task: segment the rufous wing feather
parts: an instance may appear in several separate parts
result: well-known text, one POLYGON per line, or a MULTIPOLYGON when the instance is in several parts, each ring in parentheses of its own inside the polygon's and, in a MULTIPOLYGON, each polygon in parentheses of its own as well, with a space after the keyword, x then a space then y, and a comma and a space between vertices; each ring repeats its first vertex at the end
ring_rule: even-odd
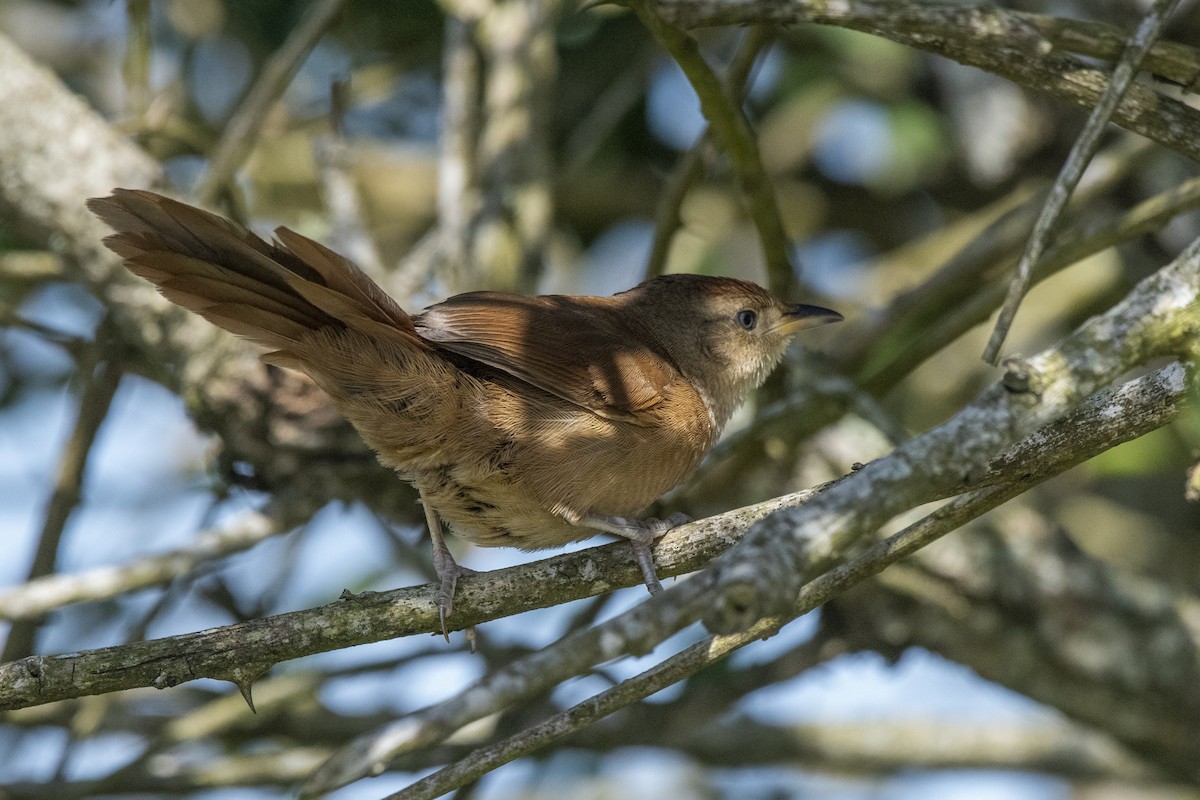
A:
POLYGON ((669 385, 680 377, 677 369, 643 332, 634 331, 607 306, 611 299, 556 296, 529 297, 498 292, 473 292, 457 295, 427 309, 414 319, 419 334, 439 347, 499 369, 541 389, 601 415, 637 422, 639 413, 660 404, 669 385))

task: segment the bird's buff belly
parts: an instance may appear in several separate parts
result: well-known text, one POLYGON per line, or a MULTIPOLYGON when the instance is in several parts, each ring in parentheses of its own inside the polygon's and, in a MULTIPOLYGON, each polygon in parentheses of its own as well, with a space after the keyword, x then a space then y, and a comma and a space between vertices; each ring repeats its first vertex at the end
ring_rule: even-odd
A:
POLYGON ((479 546, 488 547, 506 546, 529 550, 547 549, 590 538, 598 534, 595 530, 574 526, 507 479, 461 481, 453 469, 448 468, 423 474, 412 481, 454 534, 479 546))

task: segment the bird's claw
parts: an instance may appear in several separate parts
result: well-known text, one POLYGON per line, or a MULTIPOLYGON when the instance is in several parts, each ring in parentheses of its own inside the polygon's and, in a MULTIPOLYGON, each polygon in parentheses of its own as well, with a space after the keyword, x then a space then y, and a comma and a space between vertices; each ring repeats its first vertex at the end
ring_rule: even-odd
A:
POLYGON ((663 588, 658 578, 651 549, 654 543, 673 528, 691 521, 686 514, 677 512, 663 519, 652 518, 642 521, 640 530, 628 534, 636 560, 642 573, 645 585, 652 595, 661 592, 663 588))
POLYGON ((435 557, 435 566, 440 582, 436 601, 439 611, 441 629, 444 637, 449 643, 447 620, 453 612, 455 595, 458 579, 463 576, 478 574, 475 570, 461 566, 451 558, 444 560, 435 557))
POLYGON ((676 512, 663 519, 652 518, 645 520, 646 527, 651 532, 654 539, 660 538, 674 528, 692 521, 692 518, 685 514, 680 512, 676 512))
POLYGON ((645 520, 634 519, 618 516, 574 512, 563 514, 564 518, 571 524, 603 531, 624 537, 630 541, 636 561, 642 573, 645 584, 652 595, 661 592, 663 587, 658 579, 651 550, 652 545, 672 528, 691 521, 687 515, 677 512, 661 520, 653 518, 645 520))

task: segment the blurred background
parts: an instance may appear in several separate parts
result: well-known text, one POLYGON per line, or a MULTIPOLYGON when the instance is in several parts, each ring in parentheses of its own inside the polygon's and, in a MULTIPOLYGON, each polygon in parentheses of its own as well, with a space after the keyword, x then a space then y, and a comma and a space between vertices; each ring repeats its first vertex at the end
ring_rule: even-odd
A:
MULTIPOLYGON (((213 157, 249 90, 312 7, 296 2, 0 0, 0 30, 160 162, 176 192, 212 204, 264 233, 282 223, 350 254, 412 310, 471 287, 604 295, 630 287, 654 271, 714 273, 780 284, 768 268, 727 160, 702 138, 706 122, 684 74, 628 10, 527 2, 347 2, 267 111, 227 181, 206 186, 213 157)), ((1188 778, 1093 721, 1140 700, 1113 677, 1107 702, 1070 696, 1074 679, 1104 689, 1104 671, 1075 673, 1056 651, 1084 628, 1093 651, 1153 660, 1156 650, 1131 653, 1125 618, 1079 597, 1071 630, 1055 630, 1037 615, 1063 601, 1029 577, 1051 562, 1167 608, 1195 608, 1200 582, 1200 509, 1184 500, 1188 470, 1197 458, 1200 422, 1193 409, 1175 424, 1109 452, 1036 489, 783 632, 576 737, 497 771, 457 797, 934 798, 1200 797, 1188 778), (1011 670, 1002 648, 955 648, 984 617, 1036 631, 1042 660, 1011 670)), ((52 246, 0 221, 0 634, 4 661, 183 633, 331 602, 344 590, 387 589, 431 580, 428 546, 413 491, 381 470, 298 376, 272 377, 270 413, 199 395, 185 365, 106 361, 92 345, 105 339, 109 298, 63 269, 52 246), (243 537, 143 584, 126 584, 18 621, 3 600, 36 573, 96 577, 232 530, 243 537)), ((705 516, 834 478, 947 417, 996 377, 979 359, 994 310, 1039 204, 1087 113, 979 70, 847 29, 797 25, 786 29, 713 28, 696 32, 708 59, 743 93, 796 267, 789 290, 843 312, 848 323, 808 334, 783 371, 731 424, 729 442, 659 509, 705 516), (830 409, 789 415, 787 401, 816 374, 854 387, 830 409), (931 289, 948 263, 962 270, 931 289), (759 427, 763 409, 784 409, 759 427)), ((218 799, 282 797, 335 746, 400 714, 451 696, 489 669, 643 600, 642 587, 482 625, 479 655, 427 636, 390 641, 280 664, 255 690, 260 712, 252 717, 231 685, 201 680, 165 692, 131 691, 0 715, 0 798, 186 796, 218 799)), ((1199 199, 1180 200, 1158 223, 1088 248, 1141 204, 1184 186, 1195 195, 1196 162, 1113 127, 1064 222, 1062 241, 1080 245, 1027 298, 1005 350, 1035 353, 1112 303, 1200 234, 1199 199)), ((382 777, 340 790, 335 798, 379 798, 493 735, 513 731, 661 660, 655 656, 610 665, 382 777)), ((1012 2, 1014 9, 1109 23, 1129 32, 1144 13, 1142 2, 1012 2)), ((481 571, 533 559, 533 555, 452 544, 461 563, 481 571)), ((1164 37, 1185 45, 1200 42, 1200 14, 1177 12, 1164 37)), ((1197 96, 1160 77, 1149 84, 1196 107, 1197 96)), ((228 358, 255 371, 249 346, 234 345, 228 358)), ((668 642, 670 653, 700 636, 691 630, 668 642)))

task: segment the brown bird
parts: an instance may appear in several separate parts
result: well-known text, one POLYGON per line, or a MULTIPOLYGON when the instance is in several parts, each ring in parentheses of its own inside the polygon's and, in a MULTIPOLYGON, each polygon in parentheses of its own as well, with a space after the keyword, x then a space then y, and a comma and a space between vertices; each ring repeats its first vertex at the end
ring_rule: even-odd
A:
POLYGON ((104 240, 132 272, 154 283, 166 298, 268 349, 264 362, 305 372, 328 394, 380 459, 419 490, 434 546, 443 633, 461 569, 442 538, 441 523, 476 545, 538 549, 558 546, 606 532, 629 539, 650 592, 660 591, 650 547, 667 529, 687 519, 641 520, 635 516, 694 469, 748 393, 766 379, 796 331, 843 319, 829 308, 781 303, 754 283, 728 278, 678 274, 656 277, 614 297, 518 295, 484 291, 456 295, 411 317, 351 262, 301 234, 279 227, 277 244, 268 243, 240 225, 149 191, 115 189, 111 197, 88 200, 88 207, 118 232, 104 240))

